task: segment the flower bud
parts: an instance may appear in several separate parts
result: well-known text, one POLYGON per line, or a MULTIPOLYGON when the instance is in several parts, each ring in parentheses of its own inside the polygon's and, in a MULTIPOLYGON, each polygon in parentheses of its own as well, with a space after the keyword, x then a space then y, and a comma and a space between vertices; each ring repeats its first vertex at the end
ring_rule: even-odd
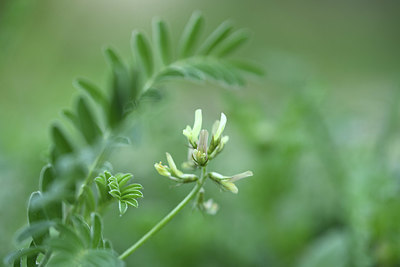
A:
POLYGON ((166 155, 170 170, 171 170, 171 173, 175 176, 179 177, 183 175, 183 172, 177 169, 177 168, 171 155, 167 152, 166 155))
POLYGON ((167 166, 163 165, 162 164, 160 161, 159 163, 155 163, 154 166, 157 171, 160 175, 168 177, 171 176, 171 172, 170 174, 169 169, 167 166))

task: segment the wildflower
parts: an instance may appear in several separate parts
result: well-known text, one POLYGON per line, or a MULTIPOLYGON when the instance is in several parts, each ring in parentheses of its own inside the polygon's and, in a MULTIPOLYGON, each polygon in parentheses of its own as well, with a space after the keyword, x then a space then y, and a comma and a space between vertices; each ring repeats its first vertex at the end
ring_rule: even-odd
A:
POLYGON ((159 163, 155 163, 154 166, 157 171, 160 175, 168 177, 171 176, 171 172, 169 170, 168 166, 164 165, 163 166, 161 160, 159 163))
POLYGON ((213 138, 214 140, 218 140, 220 137, 225 127, 227 120, 227 119, 224 113, 221 113, 220 121, 216 121, 216 125, 217 125, 215 132, 213 132, 213 138))
POLYGON ((193 150, 193 154, 192 155, 193 159, 197 165, 201 166, 205 166, 206 165, 208 160, 207 149, 208 135, 208 131, 206 130, 201 130, 200 134, 200 138, 196 149, 193 150))
POLYGON ((189 125, 183 130, 183 134, 187 137, 189 142, 193 148, 197 148, 197 143, 199 136, 200 131, 202 126, 202 113, 201 109, 197 109, 195 112, 195 119, 193 127, 193 130, 189 125))
POLYGON ((221 113, 221 115, 220 120, 217 120, 213 125, 212 132, 213 134, 211 140, 210 146, 208 152, 209 155, 212 155, 212 158, 222 151, 223 147, 227 142, 229 139, 229 137, 223 137, 222 134, 225 128, 226 123, 227 119, 224 113, 221 113))
POLYGON ((225 176, 215 172, 211 172, 209 173, 209 177, 220 185, 223 190, 229 191, 233 193, 238 193, 238 189, 234 183, 235 182, 241 179, 243 179, 254 175, 251 171, 247 171, 242 173, 231 176, 225 176))
POLYGON ((167 160, 169 166, 165 165, 162 165, 162 162, 156 163, 154 165, 155 168, 159 174, 177 182, 184 183, 196 181, 198 179, 196 175, 192 174, 186 174, 179 170, 176 166, 174 161, 172 157, 169 153, 166 153, 167 160))

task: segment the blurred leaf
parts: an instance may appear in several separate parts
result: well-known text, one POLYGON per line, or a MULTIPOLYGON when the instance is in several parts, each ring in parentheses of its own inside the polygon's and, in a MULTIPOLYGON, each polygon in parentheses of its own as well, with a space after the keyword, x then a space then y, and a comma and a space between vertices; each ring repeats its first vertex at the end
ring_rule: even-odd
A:
POLYGON ((65 109, 61 112, 64 117, 70 121, 75 128, 79 130, 80 128, 80 124, 79 119, 76 115, 75 113, 68 109, 65 109))
POLYGON ((122 68, 124 67, 122 62, 120 58, 114 50, 110 47, 105 47, 103 50, 107 62, 112 69, 117 69, 122 68))
MULTIPOLYGON (((37 254, 31 254, 27 256, 26 262, 26 266, 29 267, 37 267, 36 261, 40 253, 40 252, 35 253, 37 254)), ((32 241, 30 245, 30 248, 34 248, 36 247, 33 241, 32 241)))
MULTIPOLYGON (((37 205, 35 202, 42 197, 41 192, 37 191, 31 194, 28 205, 28 219, 29 225, 31 225, 35 223, 48 220, 48 218, 44 209, 42 205, 37 205)), ((32 236, 36 246, 39 246, 43 241, 43 240, 48 233, 48 231, 43 232, 43 233, 32 236)))
POLYGON ((211 53, 216 47, 228 37, 233 27, 232 23, 229 21, 225 21, 217 27, 209 36, 204 42, 200 49, 199 48, 199 53, 203 55, 207 55, 211 53))
POLYGON ((79 118, 80 124, 80 129, 82 134, 86 140, 89 144, 92 144, 98 141, 98 140, 102 135, 102 133, 97 123, 92 111, 87 102, 83 97, 80 97, 77 102, 77 113, 79 118))
POLYGON ((141 73, 145 73, 145 77, 150 77, 153 73, 154 68, 153 63, 153 59, 151 50, 150 45, 147 39, 142 32, 134 31, 132 34, 132 40, 131 44, 134 57, 137 61, 137 68, 140 69, 141 73))
POLYGON ((249 33, 245 30, 238 30, 235 32, 224 41, 216 50, 215 54, 220 57, 224 57, 232 53, 236 50, 242 45, 249 39, 249 33))
MULTIPOLYGON (((42 252, 44 252, 44 249, 41 247, 32 247, 28 248, 24 248, 11 253, 4 259, 5 263, 9 265, 14 264, 20 260, 21 258, 36 254, 42 252)), ((21 265, 16 265, 19 266, 21 265)))
POLYGON ((91 216, 91 239, 92 241, 91 246, 92 248, 96 248, 98 247, 100 242, 102 239, 102 221, 100 216, 96 213, 92 213, 91 216))
POLYGON ((179 44, 180 49, 180 53, 179 54, 181 58, 185 58, 192 54, 197 40, 199 39, 200 32, 204 23, 204 19, 200 11, 194 11, 187 24, 186 25, 181 37, 179 44))
POLYGON ((89 81, 82 78, 77 78, 72 84, 76 87, 74 88, 80 89, 86 92, 92 97, 95 102, 99 103, 102 107, 106 107, 108 103, 106 96, 102 93, 100 89, 89 81))
POLYGON ((72 219, 74 227, 79 235, 80 238, 84 244, 84 247, 89 247, 91 243, 91 239, 90 228, 89 226, 81 216, 77 215, 75 215, 72 219))
POLYGON ((84 192, 85 198, 85 217, 89 216, 91 213, 91 212, 95 211, 96 207, 96 202, 95 197, 91 188, 90 186, 84 185, 82 189, 85 193, 84 192))
MULTIPOLYGON (((90 249, 91 244, 87 244, 83 239, 88 237, 83 237, 74 232, 70 227, 61 224, 57 225, 57 229, 60 233, 59 237, 51 238, 48 243, 53 252, 47 266, 66 266, 91 266, 95 267, 100 266, 124 266, 123 262, 118 259, 114 252, 106 249, 90 249)), ((89 237, 93 237, 92 233, 89 237)), ((98 229, 97 225, 95 229, 98 229)))
POLYGON ((47 165, 43 167, 40 174, 39 187, 40 191, 45 192, 47 192, 55 179, 55 173, 54 169, 51 164, 47 164, 47 165))
POLYGON ((260 76, 263 76, 265 73, 264 69, 254 63, 244 61, 236 60, 229 60, 228 63, 234 67, 240 70, 250 73, 260 76))
POLYGON ((24 228, 22 228, 16 237, 16 241, 20 243, 31 237, 35 237, 41 236, 46 233, 47 233, 49 228, 53 226, 55 226, 56 223, 52 221, 37 221, 39 222, 34 222, 24 228))
POLYGON ((55 149, 59 155, 63 155, 67 154, 72 153, 74 149, 73 148, 70 142, 65 135, 61 129, 57 124, 53 124, 51 127, 51 132, 52 140, 55 146, 55 149))
POLYGON ((343 267, 348 266, 348 248, 346 239, 346 235, 342 232, 331 232, 323 236, 312 244, 310 248, 306 251, 298 265, 298 267, 318 267, 322 266, 327 267, 343 267))
POLYGON ((171 61, 172 57, 171 51, 170 38, 166 23, 162 20, 157 18, 153 20, 153 41, 156 48, 160 57, 161 61, 164 65, 168 65, 171 61))

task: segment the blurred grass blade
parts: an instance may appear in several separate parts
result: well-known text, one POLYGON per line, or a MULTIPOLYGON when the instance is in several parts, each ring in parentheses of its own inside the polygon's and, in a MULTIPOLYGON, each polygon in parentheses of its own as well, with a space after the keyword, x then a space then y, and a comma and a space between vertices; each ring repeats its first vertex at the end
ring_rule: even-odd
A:
POLYGON ((230 21, 225 21, 217 27, 209 36, 205 41, 200 49, 199 53, 204 55, 208 55, 209 54, 222 42, 228 37, 233 27, 232 22, 230 21))
POLYGON ((220 57, 223 57, 228 55, 232 53, 236 50, 248 40, 250 36, 249 32, 245 30, 242 29, 235 32, 230 36, 220 45, 216 51, 216 55, 220 57))
POLYGON ((144 71, 145 75, 146 78, 150 77, 153 73, 153 69, 154 67, 152 54, 149 42, 142 32, 134 31, 132 34, 131 44, 132 48, 133 55, 137 62, 136 63, 139 70, 144 71))
POLYGON ((195 11, 190 18, 182 34, 179 45, 179 54, 181 58, 183 58, 187 57, 192 54, 193 51, 195 46, 196 41, 199 39, 200 33, 201 30, 204 23, 204 19, 200 11, 195 11))
POLYGON ((159 54, 161 61, 164 65, 168 65, 171 61, 172 57, 171 52, 170 38, 166 23, 162 20, 157 18, 153 20, 153 41, 159 54))

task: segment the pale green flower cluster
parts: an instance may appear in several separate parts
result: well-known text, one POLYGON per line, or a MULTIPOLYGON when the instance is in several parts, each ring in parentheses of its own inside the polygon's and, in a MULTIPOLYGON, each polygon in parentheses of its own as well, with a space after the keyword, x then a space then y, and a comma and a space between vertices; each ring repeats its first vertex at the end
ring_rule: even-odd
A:
MULTIPOLYGON (((223 135, 227 120, 225 114, 221 113, 220 119, 215 122, 212 128, 212 135, 209 142, 209 132, 202 128, 202 112, 200 108, 195 111, 195 119, 193 127, 188 126, 183 130, 183 134, 187 139, 189 144, 188 161, 183 164, 183 167, 194 170, 198 168, 202 169, 206 167, 210 160, 214 159, 217 155, 221 153, 223 149, 229 140, 229 137, 223 135)), ((199 181, 200 178, 197 175, 189 173, 185 173, 178 169, 172 157, 168 152, 166 154, 168 165, 164 165, 160 162, 153 165, 159 174, 181 184, 199 181)), ((235 184, 236 181, 249 177, 254 174, 250 171, 231 176, 226 176, 213 171, 205 174, 205 178, 209 178, 218 184, 222 190, 234 193, 238 193, 238 189, 235 184)), ((218 209, 218 205, 211 199, 204 201, 204 190, 202 187, 197 196, 197 208, 210 214, 215 214, 218 209)))

